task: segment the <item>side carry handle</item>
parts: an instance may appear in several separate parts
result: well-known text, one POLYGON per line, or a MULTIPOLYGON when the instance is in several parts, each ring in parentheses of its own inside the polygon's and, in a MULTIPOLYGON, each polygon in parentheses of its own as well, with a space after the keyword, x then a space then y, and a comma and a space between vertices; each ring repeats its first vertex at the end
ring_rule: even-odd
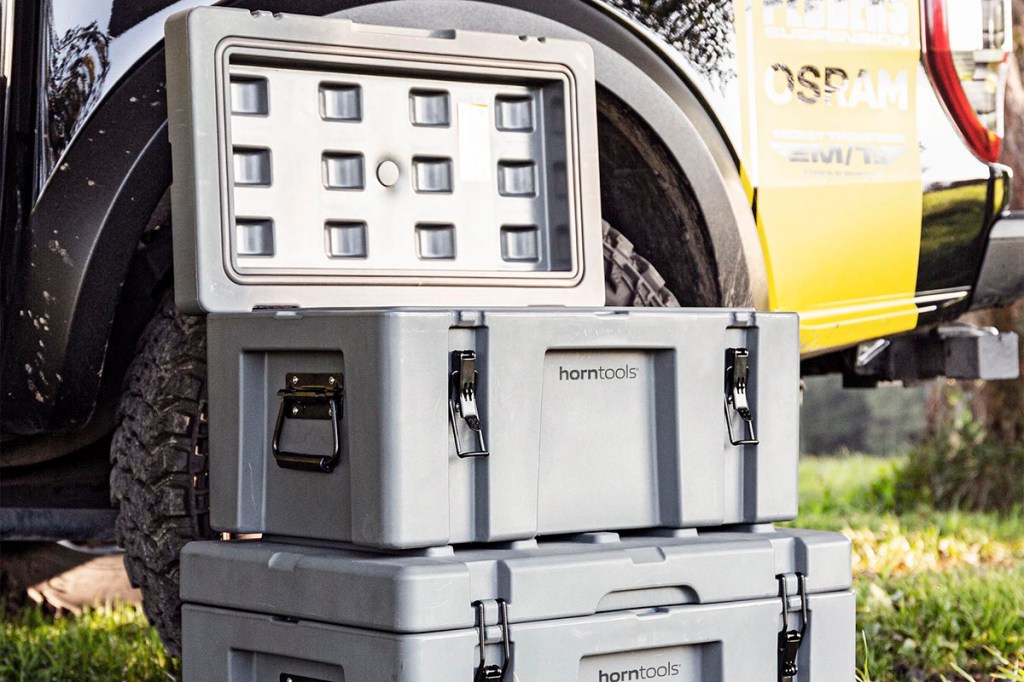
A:
POLYGON ((278 467, 330 473, 340 461, 341 439, 339 422, 342 416, 343 402, 343 377, 340 373, 318 374, 289 373, 285 379, 285 387, 277 392, 281 400, 272 440, 272 451, 278 467), (333 448, 329 455, 283 451, 279 445, 286 420, 294 419, 331 420, 333 448))

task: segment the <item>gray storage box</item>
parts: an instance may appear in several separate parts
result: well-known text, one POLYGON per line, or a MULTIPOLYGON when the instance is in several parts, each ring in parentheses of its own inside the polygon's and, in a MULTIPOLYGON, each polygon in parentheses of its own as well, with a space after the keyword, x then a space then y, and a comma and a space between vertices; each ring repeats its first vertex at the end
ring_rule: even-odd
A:
POLYGON ((841 682, 854 680, 855 608, 851 585, 849 543, 841 534, 785 529, 757 533, 681 533, 666 537, 587 534, 571 540, 526 542, 504 549, 427 550, 413 557, 262 542, 192 543, 182 553, 184 681, 337 682, 432 682, 497 678, 477 677, 482 665, 508 669, 507 680, 602 682, 662 678, 676 682, 775 682, 781 679, 779 646, 782 632, 803 632, 799 647, 789 647, 799 682, 841 682), (800 597, 798 572, 804 579, 806 601, 800 597), (779 577, 787 595, 784 610, 779 577), (483 635, 477 630, 483 610, 483 635))
POLYGON ((594 67, 592 49, 582 42, 459 31, 429 31, 355 24, 349 20, 201 7, 172 16, 166 27, 169 135, 172 146, 176 299, 179 309, 194 312, 248 311, 260 307, 365 307, 397 305, 601 305, 604 300, 594 67))
POLYGON ((529 538, 539 535, 630 528, 711 526, 791 519, 797 510, 799 364, 796 315, 703 309, 605 309, 425 310, 268 312, 209 316, 211 521, 218 530, 341 541, 380 547, 407 548, 529 538))

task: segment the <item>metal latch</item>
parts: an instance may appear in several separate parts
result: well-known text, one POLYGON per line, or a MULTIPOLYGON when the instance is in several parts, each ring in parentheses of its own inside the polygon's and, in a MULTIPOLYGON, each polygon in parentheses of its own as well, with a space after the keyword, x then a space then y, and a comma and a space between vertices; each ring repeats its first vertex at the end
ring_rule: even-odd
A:
POLYGON ((479 403, 477 399, 478 375, 476 368, 476 353, 470 350, 452 351, 449 393, 449 415, 456 446, 456 453, 460 458, 488 456, 489 452, 486 445, 479 410, 479 403), (476 435, 480 447, 476 450, 467 450, 463 448, 460 433, 459 417, 476 435))
POLYGON ((755 445, 759 443, 755 433, 753 417, 748 401, 747 392, 750 360, 747 348, 729 348, 726 355, 725 392, 725 415, 727 424, 729 439, 732 445, 755 445), (745 437, 738 438, 734 435, 732 410, 738 413, 744 422, 745 437))
POLYGON ((804 638, 808 624, 808 608, 804 574, 797 572, 798 591, 801 601, 801 614, 802 622, 799 630, 789 629, 788 620, 789 605, 786 584, 786 575, 777 575, 780 587, 780 596, 782 603, 782 629, 778 636, 778 655, 779 677, 780 682, 793 682, 798 672, 797 658, 799 650, 804 638))
POLYGON ((341 440, 339 422, 342 416, 343 402, 343 377, 340 373, 320 374, 289 373, 285 379, 285 387, 276 393, 281 399, 272 441, 272 452, 279 467, 330 473, 340 461, 341 440), (286 419, 331 420, 333 447, 331 454, 327 455, 281 451, 280 440, 286 419))
POLYGON ((503 659, 500 665, 495 664, 487 665, 485 651, 486 645, 486 621, 485 606, 482 601, 476 601, 472 604, 476 611, 476 623, 480 656, 478 668, 474 677, 474 682, 489 682, 493 681, 504 682, 507 678, 511 665, 511 637, 508 616, 508 610, 506 601, 500 598, 495 601, 498 607, 499 621, 499 626, 501 630, 503 659))

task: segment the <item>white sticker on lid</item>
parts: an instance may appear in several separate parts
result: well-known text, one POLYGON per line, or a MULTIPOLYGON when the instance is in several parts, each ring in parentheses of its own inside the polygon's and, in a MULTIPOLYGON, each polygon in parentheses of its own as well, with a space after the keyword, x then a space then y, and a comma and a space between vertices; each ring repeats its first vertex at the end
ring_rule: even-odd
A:
POLYGON ((468 103, 458 103, 459 158, 458 163, 460 180, 464 182, 488 182, 491 178, 491 147, 490 143, 491 111, 488 104, 468 103))

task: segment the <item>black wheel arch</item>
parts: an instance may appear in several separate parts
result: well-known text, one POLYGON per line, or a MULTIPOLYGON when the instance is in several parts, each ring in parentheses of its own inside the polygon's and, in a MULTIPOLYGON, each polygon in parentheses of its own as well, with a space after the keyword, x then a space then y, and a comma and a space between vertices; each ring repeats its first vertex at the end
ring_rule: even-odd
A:
POLYGON ((86 123, 40 194, 24 228, 19 258, 20 285, 5 309, 2 395, 3 433, 25 435, 79 430, 90 422, 103 383, 121 381, 106 370, 108 357, 133 352, 112 330, 122 300, 121 291, 133 262, 140 253, 140 239, 170 182, 170 149, 166 133, 166 100, 163 90, 163 50, 155 50, 128 76, 86 123))
MULTIPOLYGON (((171 180, 162 45, 158 43, 107 96, 78 133, 40 195, 26 226, 20 257, 21 284, 4 315, 2 422, 4 434, 66 434, 59 449, 71 451, 112 426, 113 406, 138 334, 156 307, 161 271, 170 267, 169 254, 139 246, 171 180), (130 273, 142 271, 154 289, 135 284, 125 289, 130 273)), ((520 25, 538 35, 589 36, 597 52, 603 86, 644 121, 657 122, 651 132, 661 143, 669 161, 675 163, 707 231, 705 248, 717 264, 707 275, 716 304, 764 306, 765 270, 750 208, 743 193, 735 158, 711 115, 666 53, 673 48, 656 44, 640 30, 630 30, 628 22, 588 2, 569 3, 534 0, 500 0, 487 10, 518 13, 520 25)), ((361 4, 356 0, 289 3, 282 0, 229 3, 281 11, 334 12, 361 4)), ((471 27, 464 4, 440 0, 425 11, 436 24, 471 27)), ((417 20, 399 2, 375 5, 379 21, 400 24, 417 20)), ((671 281, 673 268, 632 233, 636 242, 671 281)), ((19 442, 6 441, 4 451, 16 452, 19 442)), ((360 20, 371 8, 361 6, 353 17, 360 20)))

